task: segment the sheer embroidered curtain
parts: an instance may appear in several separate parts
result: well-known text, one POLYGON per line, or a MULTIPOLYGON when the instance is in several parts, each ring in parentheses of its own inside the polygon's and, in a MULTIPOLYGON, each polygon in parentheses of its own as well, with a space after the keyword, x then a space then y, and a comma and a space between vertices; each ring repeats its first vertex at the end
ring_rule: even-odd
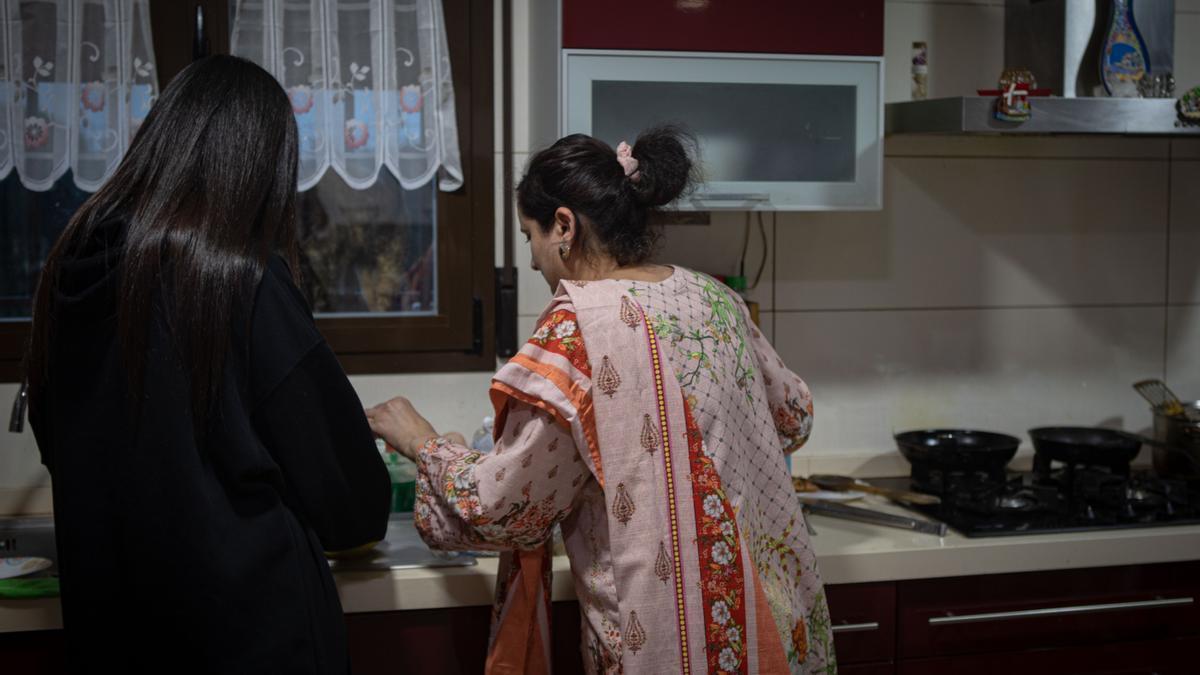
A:
POLYGON ((47 191, 70 169, 76 187, 94 192, 116 167, 158 93, 147 0, 0 0, 0 181, 15 169, 23 186, 31 191, 47 191))
POLYGON ((311 189, 331 167, 348 185, 361 191, 374 185, 383 167, 392 173, 404 189, 413 190, 426 185, 437 175, 439 188, 451 192, 462 185, 454 96, 441 0, 236 0, 230 51, 261 64, 281 82, 291 99, 300 134, 299 189, 311 189))

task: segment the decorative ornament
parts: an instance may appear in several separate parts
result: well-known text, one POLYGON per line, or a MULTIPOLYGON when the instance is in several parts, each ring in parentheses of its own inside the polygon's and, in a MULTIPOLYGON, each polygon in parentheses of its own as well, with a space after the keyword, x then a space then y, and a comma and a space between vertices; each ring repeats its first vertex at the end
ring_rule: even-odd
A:
POLYGON ((636 329, 640 321, 640 316, 629 297, 624 295, 621 297, 620 310, 620 320, 632 329, 636 329))
POLYGON ((628 524, 636 510, 636 507, 623 483, 618 483, 617 490, 613 502, 613 513, 617 520, 624 525, 628 524))
POLYGON ((596 381, 602 393, 603 393, 611 398, 615 394, 621 383, 621 379, 613 366, 608 356, 603 356, 602 363, 596 381))

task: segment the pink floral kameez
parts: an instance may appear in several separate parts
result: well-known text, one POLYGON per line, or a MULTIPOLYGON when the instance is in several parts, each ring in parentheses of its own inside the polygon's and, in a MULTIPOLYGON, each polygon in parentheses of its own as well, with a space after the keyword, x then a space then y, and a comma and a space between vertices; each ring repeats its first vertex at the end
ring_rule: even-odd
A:
POLYGON ((723 286, 701 274, 679 268, 664 282, 565 282, 540 321, 536 334, 495 377, 491 393, 497 412, 495 452, 482 455, 440 438, 420 452, 416 524, 433 547, 504 550, 488 668, 492 672, 548 672, 548 541, 556 523, 561 526, 583 617, 583 656, 589 672, 662 673, 666 672, 795 673, 832 672, 836 669, 826 603, 800 509, 783 458, 805 442, 812 424, 812 401, 806 384, 786 367, 748 317, 740 300, 723 286))

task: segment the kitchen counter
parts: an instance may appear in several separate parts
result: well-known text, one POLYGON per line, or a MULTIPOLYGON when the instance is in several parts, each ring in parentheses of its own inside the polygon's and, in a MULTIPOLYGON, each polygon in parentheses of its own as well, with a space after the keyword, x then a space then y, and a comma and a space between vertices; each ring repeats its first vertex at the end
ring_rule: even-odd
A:
MULTIPOLYGON (((817 534, 812 539, 825 583, 836 584, 1112 566, 1200 560, 1200 525, 1179 526, 967 539, 952 531, 944 538, 816 515, 809 519, 817 534)), ((339 570, 334 574, 344 608, 347 613, 393 611, 488 605, 492 603, 498 558, 482 557, 472 566, 409 569, 339 570)), ((58 599, 37 600, 0 600, 0 632, 52 629, 62 627, 58 599)), ((568 560, 561 556, 554 558, 553 600, 575 599, 568 560)), ((911 515, 900 507, 872 500, 867 507, 911 515)))

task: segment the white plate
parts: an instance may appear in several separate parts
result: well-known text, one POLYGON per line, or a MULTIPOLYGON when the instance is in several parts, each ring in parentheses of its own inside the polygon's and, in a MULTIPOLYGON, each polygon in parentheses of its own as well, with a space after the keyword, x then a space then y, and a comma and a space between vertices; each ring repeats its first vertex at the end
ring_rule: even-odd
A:
POLYGON ((861 499, 867 495, 862 491, 848 490, 846 491, 824 491, 796 492, 797 496, 804 500, 818 501, 845 502, 861 499))
POLYGON ((46 558, 34 557, 11 557, 7 558, 0 558, 0 579, 13 578, 35 573, 46 569, 52 566, 52 561, 46 558))

